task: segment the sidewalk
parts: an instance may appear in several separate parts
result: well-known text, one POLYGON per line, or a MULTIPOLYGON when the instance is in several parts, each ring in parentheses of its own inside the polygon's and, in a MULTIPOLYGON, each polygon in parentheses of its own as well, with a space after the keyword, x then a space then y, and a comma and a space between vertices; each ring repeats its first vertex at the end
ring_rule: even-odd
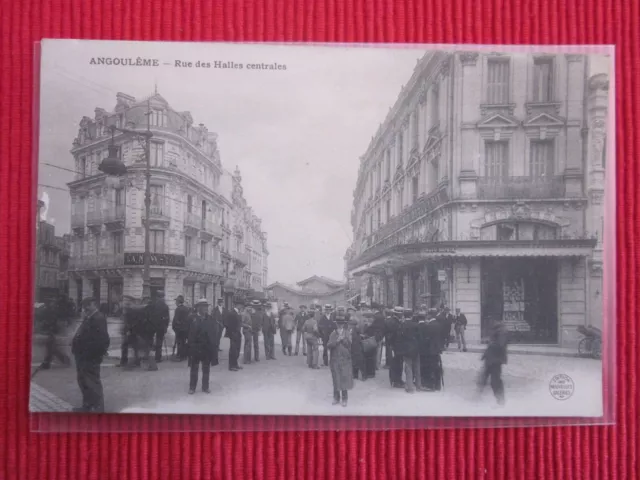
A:
MULTIPOLYGON (((557 346, 539 345, 530 345, 510 344, 508 347, 508 355, 533 355, 544 356, 567 357, 579 357, 577 349, 557 346)), ((474 345, 467 345, 468 352, 479 353, 483 353, 486 349, 486 345, 480 344, 474 345)), ((448 351, 457 351, 457 345, 453 342, 449 347, 448 351)))
POLYGON ((30 412, 52 412, 71 411, 72 405, 58 397, 49 391, 34 382, 31 382, 31 388, 29 408, 30 412))

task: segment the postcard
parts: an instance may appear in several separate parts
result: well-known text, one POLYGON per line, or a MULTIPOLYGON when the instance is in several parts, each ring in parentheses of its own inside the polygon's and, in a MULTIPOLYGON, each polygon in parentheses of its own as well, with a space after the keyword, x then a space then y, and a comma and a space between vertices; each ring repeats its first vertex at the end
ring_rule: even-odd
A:
POLYGON ((594 417, 603 416, 603 342, 614 322, 607 304, 611 251, 615 246, 612 167, 615 161, 612 47, 530 47, 450 45, 310 45, 44 40, 41 44, 38 103, 36 249, 30 412, 453 417, 594 417))

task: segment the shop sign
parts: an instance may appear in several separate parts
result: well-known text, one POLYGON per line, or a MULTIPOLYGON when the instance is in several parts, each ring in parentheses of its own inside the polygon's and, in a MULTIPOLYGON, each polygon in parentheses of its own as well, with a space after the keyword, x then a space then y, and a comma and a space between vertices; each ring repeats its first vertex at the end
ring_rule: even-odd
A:
POLYGON ((446 274, 445 270, 438 270, 438 281, 442 282, 446 281, 446 274))
MULTIPOLYGON (((182 255, 164 254, 150 253, 150 265, 156 266, 177 267, 185 267, 185 257, 182 255)), ((144 253, 134 252, 124 252, 124 264, 129 265, 140 266, 144 265, 144 253)))

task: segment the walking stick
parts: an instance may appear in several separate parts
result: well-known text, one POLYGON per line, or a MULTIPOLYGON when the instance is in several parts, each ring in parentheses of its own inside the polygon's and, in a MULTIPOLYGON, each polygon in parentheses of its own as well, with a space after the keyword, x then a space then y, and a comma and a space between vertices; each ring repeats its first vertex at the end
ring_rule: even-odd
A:
POLYGON ((439 365, 441 377, 441 381, 442 389, 444 390, 445 385, 444 380, 444 369, 443 371, 441 356, 439 359, 439 365))

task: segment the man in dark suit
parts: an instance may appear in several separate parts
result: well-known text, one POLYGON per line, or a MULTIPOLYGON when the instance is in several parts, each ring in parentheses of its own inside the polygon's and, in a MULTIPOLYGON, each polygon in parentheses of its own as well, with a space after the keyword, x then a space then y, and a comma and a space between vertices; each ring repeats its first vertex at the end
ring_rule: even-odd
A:
POLYGON ((98 311, 96 301, 92 298, 87 298, 82 301, 83 319, 72 341, 72 352, 75 358, 78 384, 82 393, 83 402, 81 407, 73 409, 78 412, 93 412, 97 413, 104 412, 104 399, 103 388, 100 377, 100 369, 103 358, 107 353, 110 342, 107 326, 106 317, 98 311))
POLYGON ((454 329, 459 350, 465 352, 467 351, 465 335, 465 332, 467 324, 468 323, 465 315, 461 312, 460 308, 456 308, 456 311, 454 319, 454 329))
POLYGON ((187 358, 187 341, 189 329, 189 319, 190 311, 188 307, 184 305, 184 297, 180 294, 176 299, 176 307, 172 324, 172 327, 174 331, 177 350, 176 357, 178 361, 182 361, 187 358))
POLYGON ((198 380, 199 366, 202 365, 202 391, 210 394, 209 381, 210 367, 215 357, 215 364, 217 364, 217 331, 216 324, 212 317, 208 314, 209 302, 205 299, 200 299, 195 306, 195 313, 191 315, 189 325, 188 343, 190 363, 190 381, 189 394, 194 394, 197 386, 198 380))
POLYGON ((331 333, 336 329, 334 318, 335 320, 335 313, 332 313, 332 304, 326 304, 324 308, 324 312, 321 317, 318 323, 318 327, 323 347, 323 365, 328 367, 329 363, 328 350, 327 344, 331 333))
POLYGON ((168 306, 165 301, 165 296, 164 291, 158 291, 148 307, 149 318, 154 328, 154 335, 155 339, 154 343, 155 355, 155 362, 157 363, 162 362, 162 351, 164 343, 164 339, 170 322, 170 314, 168 306))
POLYGON ((240 371, 242 368, 238 363, 242 339, 242 319, 241 314, 244 306, 241 300, 236 300, 234 308, 226 314, 226 322, 225 337, 229 338, 230 342, 229 355, 229 371, 240 371))
MULTIPOLYGON (((217 300, 217 306, 213 310, 212 315, 217 325, 218 339, 218 345, 220 345, 220 339, 221 341, 223 331, 226 326, 227 316, 229 312, 224 308, 224 301, 222 298, 217 300)), ((219 351, 223 351, 220 348, 219 351)))

